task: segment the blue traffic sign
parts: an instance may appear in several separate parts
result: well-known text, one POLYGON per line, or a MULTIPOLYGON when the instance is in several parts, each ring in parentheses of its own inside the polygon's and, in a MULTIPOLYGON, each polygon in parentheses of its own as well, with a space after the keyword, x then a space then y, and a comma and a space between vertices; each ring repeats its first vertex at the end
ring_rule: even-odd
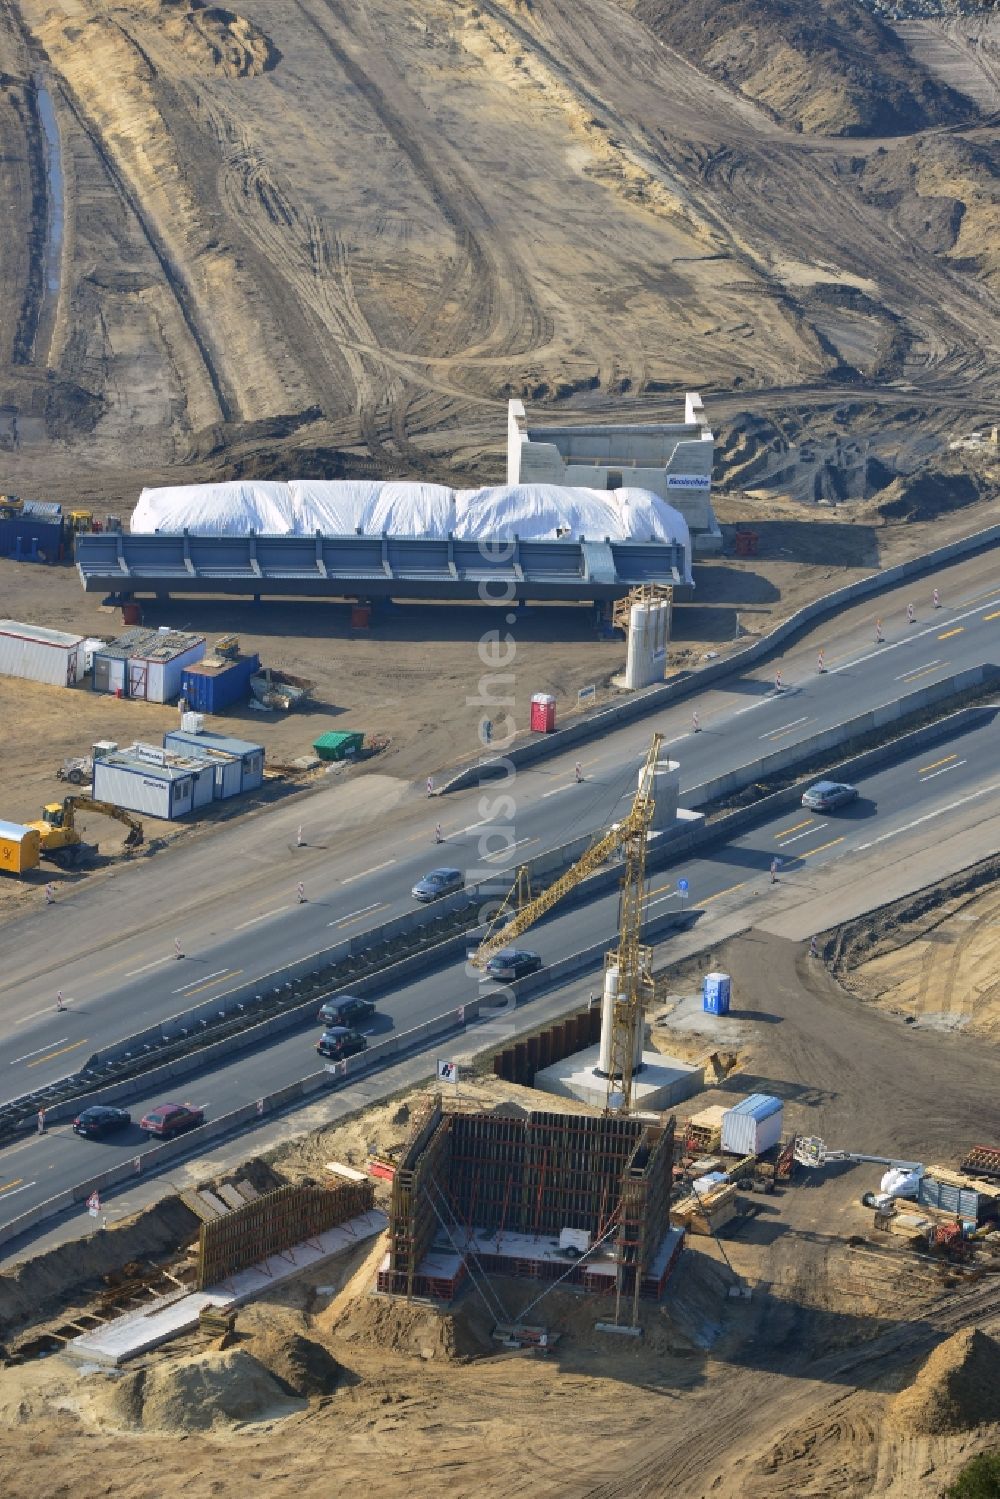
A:
POLYGON ((682 878, 677 880, 677 890, 682 893, 687 893, 689 889, 689 883, 686 879, 682 878))

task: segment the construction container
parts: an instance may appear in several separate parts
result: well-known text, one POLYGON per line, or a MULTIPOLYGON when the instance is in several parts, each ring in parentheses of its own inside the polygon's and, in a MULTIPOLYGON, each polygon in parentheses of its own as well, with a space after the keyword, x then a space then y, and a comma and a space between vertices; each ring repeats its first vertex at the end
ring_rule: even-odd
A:
POLYGON ((18 876, 38 867, 40 859, 40 837, 38 829, 0 820, 0 871, 18 876))
POLYGON ((532 695, 530 702, 530 729, 534 732, 554 732, 556 725, 556 700, 553 695, 542 693, 532 695))
POLYGON ((250 697, 250 678, 260 671, 260 655, 253 654, 235 659, 215 658, 200 661, 184 670, 181 679, 180 692, 192 709, 207 714, 219 713, 235 703, 244 701, 250 697))
POLYGON ((179 696, 184 669, 203 658, 207 646, 203 636, 166 629, 156 631, 138 628, 127 631, 116 640, 94 652, 92 685, 94 690, 119 696, 158 702, 172 702, 179 696))
POLYGON ((63 527, 60 519, 41 518, 29 513, 23 513, 15 517, 0 519, 0 556, 9 557, 15 560, 53 564, 61 560, 63 545, 63 527))
POLYGON ((260 787, 263 781, 264 761, 264 750, 261 745, 228 736, 205 732, 195 733, 181 729, 167 732, 162 740, 166 751, 210 762, 213 769, 213 795, 217 801, 260 787))
POLYGON ((731 979, 729 975, 721 972, 714 972, 706 975, 703 981, 703 1012, 721 1016, 729 1014, 731 991, 731 979))
POLYGON ((163 820, 176 820, 212 802, 214 794, 214 772, 211 764, 202 759, 180 758, 154 746, 138 744, 93 763, 93 794, 95 798, 112 802, 123 808, 163 820))
POLYGON ((364 742, 364 734, 352 731, 327 732, 313 741, 313 750, 322 761, 340 761, 357 755, 361 752, 364 742))
POLYGON ((778 1099, 764 1094, 751 1094, 734 1107, 726 1111, 723 1117, 721 1133, 721 1147, 724 1152, 741 1156, 759 1155, 780 1142, 783 1129, 783 1103, 778 1099))
POLYGON ((85 677, 85 637, 6 619, 0 621, 0 675, 35 681, 64 687, 74 685, 85 677))
POLYGON ((181 716, 181 730, 187 733, 198 735, 202 733, 204 728, 204 715, 197 712, 185 711, 181 716))
POLYGON ((918 1203, 922 1206, 978 1222, 981 1202, 980 1192, 973 1186, 964 1188, 939 1181, 926 1174, 920 1180, 918 1191, 918 1203))

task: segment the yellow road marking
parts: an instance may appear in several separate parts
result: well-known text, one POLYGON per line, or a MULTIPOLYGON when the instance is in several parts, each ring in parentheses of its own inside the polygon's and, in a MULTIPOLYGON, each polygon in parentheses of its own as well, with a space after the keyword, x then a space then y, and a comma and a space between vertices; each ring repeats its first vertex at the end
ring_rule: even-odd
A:
POLYGON ((30 1068, 32 1068, 65 1053, 78 1048, 86 1044, 85 1039, 51 1052, 26 1064, 30 1068))
POLYGON ((939 634, 937 638, 940 640, 945 640, 964 632, 965 626, 960 626, 939 634))
POLYGON ((948 663, 942 662, 917 671, 906 674, 903 680, 908 684, 920 678, 921 676, 938 672, 949 669, 948 663))
POLYGON ((742 881, 715 894, 705 898, 700 903, 702 906, 742 888, 748 881, 742 881))
POLYGON ((983 620, 987 622, 1000 618, 1000 611, 995 611, 983 617, 983 620))
POLYGON ((22 1184, 23 1179, 19 1178, 18 1179, 14 1179, 0 1186, 0 1194, 22 1184))
POLYGON ((957 755, 953 753, 935 762, 933 762, 918 769, 918 775, 924 774, 948 763, 956 759, 957 755))
POLYGON ((815 819, 808 818, 777 833, 773 837, 778 838, 784 837, 800 829, 810 825, 815 819))
POLYGON ((799 857, 803 859, 810 857, 843 841, 845 837, 841 836, 810 850, 803 852, 799 857))
POLYGON ((241 973, 243 969, 237 969, 216 976, 195 987, 184 990, 184 997, 197 993, 204 989, 225 981, 241 973))

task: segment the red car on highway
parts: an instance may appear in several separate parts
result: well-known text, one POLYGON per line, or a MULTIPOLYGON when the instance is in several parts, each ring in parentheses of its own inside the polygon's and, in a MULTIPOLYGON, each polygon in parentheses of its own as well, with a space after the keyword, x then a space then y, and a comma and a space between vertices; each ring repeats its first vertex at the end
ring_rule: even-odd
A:
POLYGON ((180 1104, 167 1102, 152 1109, 140 1120, 140 1129, 150 1136, 167 1138, 200 1125, 204 1122, 204 1110, 188 1103, 180 1104))

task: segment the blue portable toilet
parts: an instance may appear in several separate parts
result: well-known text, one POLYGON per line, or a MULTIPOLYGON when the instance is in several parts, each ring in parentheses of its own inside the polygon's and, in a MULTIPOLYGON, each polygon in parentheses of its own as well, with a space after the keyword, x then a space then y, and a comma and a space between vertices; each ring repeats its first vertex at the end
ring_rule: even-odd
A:
POLYGON ((707 974, 703 981, 703 1012, 715 1015, 725 1015, 730 1012, 731 980, 728 974, 717 972, 707 974))

